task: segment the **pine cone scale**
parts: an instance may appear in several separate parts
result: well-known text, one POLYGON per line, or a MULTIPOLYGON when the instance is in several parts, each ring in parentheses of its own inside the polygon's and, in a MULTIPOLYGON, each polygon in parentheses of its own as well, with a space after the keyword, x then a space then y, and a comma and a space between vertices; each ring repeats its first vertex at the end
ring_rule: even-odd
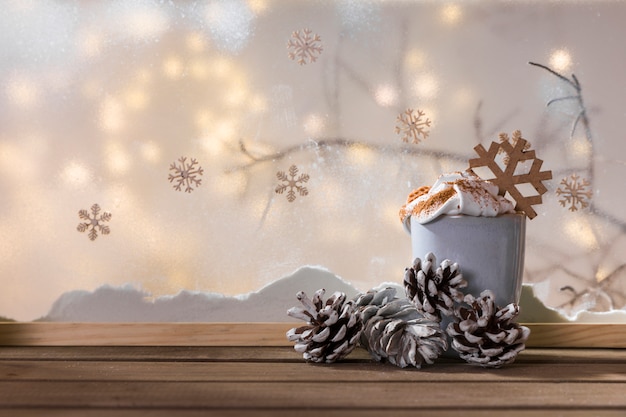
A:
POLYGON ((346 356, 355 348, 363 325, 360 314, 352 301, 346 301, 345 293, 335 292, 326 302, 322 300, 325 290, 317 290, 312 299, 308 298, 304 292, 299 292, 296 297, 302 303, 303 308, 294 307, 288 310, 287 315, 307 321, 307 325, 290 329, 286 334, 287 339, 295 342, 294 349, 298 352, 303 354, 303 359, 315 362, 333 362, 346 356))
POLYGON ((499 367, 514 361, 518 353, 523 350, 530 331, 527 327, 521 326, 512 321, 519 312, 519 306, 511 304, 499 309, 495 304, 495 296, 489 291, 484 291, 478 299, 468 294, 464 300, 467 306, 461 306, 456 310, 457 322, 450 323, 445 331, 453 338, 451 346, 458 352, 460 357, 464 359, 469 363, 487 367, 499 367))

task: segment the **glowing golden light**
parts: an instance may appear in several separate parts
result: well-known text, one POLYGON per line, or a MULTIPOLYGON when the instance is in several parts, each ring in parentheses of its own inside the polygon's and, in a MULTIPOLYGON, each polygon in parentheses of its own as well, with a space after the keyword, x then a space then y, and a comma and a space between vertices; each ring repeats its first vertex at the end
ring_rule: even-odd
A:
POLYGON ((362 145, 355 145, 349 147, 346 157, 350 165, 358 166, 362 168, 368 168, 372 166, 376 161, 376 155, 374 151, 366 146, 362 145))
POLYGON ((225 95, 224 99, 224 103, 232 107, 237 107, 245 102, 247 95, 247 90, 245 84, 241 84, 237 83, 237 84, 228 90, 225 95))
POLYGON ((235 124, 233 120, 222 119, 217 123, 215 124, 215 128, 212 133, 220 140, 232 140, 235 135, 235 124))
POLYGON ((201 138, 199 142, 201 147, 205 152, 211 156, 218 156, 224 152, 225 148, 224 143, 220 140, 212 136, 206 136, 201 138))
POLYGON ((192 77, 198 80, 206 80, 209 75, 209 61, 204 59, 193 59, 189 64, 189 71, 192 77))
POLYGON ((120 102, 116 99, 108 95, 103 101, 100 108, 99 123, 101 129, 111 132, 119 132, 125 125, 124 109, 120 102))
POLYGON ((413 71, 420 69, 424 66, 427 61, 427 56, 422 50, 413 49, 408 51, 405 57, 405 64, 408 70, 413 71))
POLYGON ((605 280, 609 275, 612 271, 608 268, 605 266, 599 266, 596 272, 595 277, 595 278, 597 282, 601 282, 605 280))
MULTIPOLYGON (((401 205, 404 203, 404 200, 399 200, 395 203, 387 202, 384 204, 380 213, 383 221, 393 228, 402 227, 400 222, 399 213, 401 205)), ((409 191, 406 192, 408 197, 409 191)))
POLYGON ((163 72, 168 78, 172 79, 176 79, 180 78, 183 74, 184 70, 184 65, 180 58, 175 56, 171 56, 164 60, 162 68, 163 68, 163 72))
POLYGON ((120 25, 126 33, 132 37, 142 39, 157 36, 168 28, 168 19, 165 13, 161 12, 157 8, 141 7, 137 7, 137 8, 126 13, 120 25))
POLYGON ((201 129, 208 128, 212 123, 214 119, 214 116, 212 111, 208 109, 198 109, 194 116, 194 121, 196 126, 201 129))
POLYGON ((582 248, 588 250, 593 250, 598 248, 598 242, 592 227, 587 219, 581 215, 571 215, 569 219, 564 222, 564 232, 568 235, 570 239, 582 248))
POLYGON ((141 155, 143 159, 147 161, 152 163, 156 163, 160 162, 162 153, 161 148, 154 142, 149 141, 142 144, 140 150, 141 155))
POLYGON ((222 76, 220 77, 226 76, 230 74, 232 69, 232 63, 227 59, 222 57, 222 58, 215 59, 212 63, 213 64, 211 69, 213 74, 216 76, 222 76))
POLYGON ((313 136, 317 136, 321 134, 326 126, 326 122, 324 117, 318 114, 313 113, 306 116, 303 125, 305 131, 308 135, 313 136))
POLYGON ((431 74, 423 74, 416 79, 414 85, 414 91, 418 98, 426 100, 435 98, 437 96, 439 87, 437 78, 431 74))
POLYGON ((67 184, 74 187, 80 187, 86 185, 92 181, 92 174, 88 168, 83 163, 76 161, 71 161, 66 164, 61 173, 61 179, 67 184))
POLYGON ((569 70, 572 64, 572 60, 571 55, 567 49, 557 49, 550 54, 549 63, 550 67, 556 71, 561 72, 569 70))
POLYGON ((199 53, 204 51, 207 45, 206 39, 202 34, 198 32, 188 34, 185 40, 185 43, 188 49, 193 52, 199 53))
POLYGON ((100 55, 102 51, 104 44, 104 38, 101 33, 93 32, 88 32, 83 34, 80 38, 80 42, 79 47, 83 54, 87 57, 94 57, 100 55))
POLYGON ((125 103, 128 108, 132 110, 141 110, 145 108, 148 102, 148 97, 144 90, 136 88, 129 88, 123 95, 125 103))
POLYGON ((441 8, 440 14, 440 18, 443 23, 451 26, 458 24, 462 17, 462 10, 460 6, 456 4, 447 4, 441 8))
POLYGON ((247 3, 250 10, 257 15, 261 14, 267 10, 269 6, 267 0, 247 0, 247 3))
POLYGON ((266 111, 267 109, 267 101, 263 96, 259 95, 254 95, 250 100, 249 107, 250 105, 250 110, 255 113, 261 113, 266 111))
POLYGON ((374 95, 376 103, 383 107, 387 107, 395 105, 397 101, 398 97, 398 92, 396 88, 388 84, 384 84, 376 87, 374 95))
POLYGON ((20 108, 30 108, 35 106, 39 101, 39 88, 33 80, 25 76, 17 76, 10 80, 9 81, 6 88, 6 92, 10 101, 20 108))
POLYGON ((120 144, 116 142, 111 141, 106 144, 105 149, 106 161, 106 165, 110 172, 117 175, 126 173, 130 167, 131 163, 131 159, 127 152, 120 144))
POLYGON ((591 157, 592 148, 590 142, 586 138, 580 137, 578 138, 572 138, 569 145, 569 149, 573 157, 582 159, 586 160, 591 157))

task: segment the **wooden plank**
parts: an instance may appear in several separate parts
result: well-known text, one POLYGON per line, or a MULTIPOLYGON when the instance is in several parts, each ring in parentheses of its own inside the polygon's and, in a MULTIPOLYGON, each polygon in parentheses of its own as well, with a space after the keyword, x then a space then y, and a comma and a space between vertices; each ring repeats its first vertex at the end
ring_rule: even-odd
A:
POLYGON ((420 370, 413 368, 402 369, 380 363, 336 363, 332 365, 321 365, 300 363, 266 362, 252 363, 216 362, 197 363, 155 362, 136 362, 26 361, 0 361, 0 380, 7 381, 172 381, 199 382, 221 381, 232 382, 270 382, 274 381, 313 382, 323 380, 338 382, 366 382, 370 381, 421 382, 430 381, 455 383, 472 381, 497 383, 515 381, 598 382, 626 382, 626 363, 616 364, 597 364, 592 367, 585 364, 571 364, 553 363, 548 366, 536 366, 531 364, 515 363, 498 370, 489 370, 460 363, 447 363, 424 367, 420 370))
MULTIPOLYGON (((90 409, 82 408, 46 409, 44 413, 40 408, 0 410, 0 417, 27 417, 44 415, 48 417, 118 417, 122 416, 131 417, 204 417, 209 416, 232 417, 318 417, 322 416, 329 417, 337 416, 344 417, 380 417, 389 413, 389 409, 359 409, 355 410, 345 409, 311 409, 305 410, 300 408, 294 409, 277 408, 255 409, 190 409, 181 407, 170 409, 90 409)), ((544 409, 538 408, 523 410, 482 409, 478 410, 468 410, 463 408, 442 410, 438 409, 412 408, 408 409, 393 409, 392 417, 415 417, 426 413, 430 417, 500 417, 504 415, 508 417, 532 417, 550 415, 566 415, 570 417, 624 417, 624 411, 598 408, 582 410, 569 409, 565 410, 544 409)))
MULTIPOLYGON (((292 347, 275 347, 271 346, 255 347, 230 346, 226 347, 169 346, 29 346, 9 347, 0 347, 0 358, 7 360, 84 361, 104 361, 201 362, 221 361, 234 362, 251 362, 276 361, 298 363, 304 362, 301 355, 294 351, 292 347)), ((583 364, 626 363, 626 349, 548 349, 528 348, 518 356, 516 363, 542 364, 563 363, 583 364)), ((371 362, 371 358, 367 351, 357 348, 341 362, 371 362)), ((448 362, 458 363, 459 360, 439 358, 437 364, 448 362)))
MULTIPOLYGON (((389 413, 389 409, 311 409, 305 410, 300 408, 294 409, 276 408, 254 409, 190 409, 181 407, 168 409, 118 409, 91 409, 81 408, 47 409, 43 412, 40 408, 0 410, 0 417, 27 417, 44 415, 48 417, 117 417, 121 416, 132 417, 204 417, 209 416, 232 417, 318 417, 322 416, 329 417, 337 416, 344 417, 380 417, 389 413)), ((532 417, 548 415, 566 415, 570 417, 624 417, 624 411, 599 408, 580 410, 571 409, 557 410, 550 408, 537 408, 524 410, 506 409, 508 410, 486 408, 478 410, 468 410, 460 407, 456 409, 426 409, 422 408, 394 409, 392 417, 415 417, 426 413, 430 417, 500 417, 504 415, 508 417, 532 417)))
POLYGON ((532 330, 527 345, 529 347, 558 347, 581 348, 585 347, 596 348, 626 348, 626 324, 580 324, 576 323, 560 324, 546 324, 535 323, 526 325, 532 330))
MULTIPOLYGON (((290 346, 291 344, 285 337, 286 332, 295 323, 0 323, 0 345, 9 346, 290 346)), ((626 348, 626 324, 526 324, 531 330, 528 347, 581 347, 604 348, 626 348)))
POLYGON ((177 407, 184 405, 190 408, 303 408, 331 408, 366 409, 370 408, 469 409, 481 409, 487 404, 493 409, 530 409, 538 406, 542 408, 583 409, 587 408, 626 409, 625 384, 607 382, 558 384, 532 381, 532 382, 487 383, 467 382, 451 384, 447 382, 381 382, 376 380, 369 382, 343 382, 335 383, 328 381, 299 383, 295 382, 260 382, 248 383, 226 382, 131 382, 121 381, 109 382, 23 381, 0 381, 0 403, 5 408, 28 407, 113 407, 146 408, 177 407))
POLYGON ((211 346, 285 346, 290 344, 285 336, 286 331, 294 325, 293 323, 1 323, 0 328, 0 345, 49 346, 211 346))

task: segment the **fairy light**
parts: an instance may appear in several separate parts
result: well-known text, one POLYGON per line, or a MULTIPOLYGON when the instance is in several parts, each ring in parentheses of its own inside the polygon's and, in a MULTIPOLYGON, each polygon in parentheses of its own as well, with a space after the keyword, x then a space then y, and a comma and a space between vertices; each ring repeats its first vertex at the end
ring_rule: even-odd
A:
POLYGON ((184 69, 184 65, 180 58, 176 56, 170 56, 164 60, 162 67, 164 75, 171 79, 179 79, 183 74, 184 69))
POLYGON ((84 163, 74 160, 67 163, 61 172, 61 178, 66 184, 77 188, 84 186, 93 181, 93 177, 91 172, 84 163))
POLYGON ((130 88, 125 92, 123 93, 124 101, 127 107, 132 110, 143 110, 147 105, 148 101, 148 97, 146 93, 142 89, 134 88, 130 88))
POLYGON ((440 14, 440 18, 443 23, 447 25, 451 26, 455 25, 459 23, 462 17, 462 10, 460 6, 456 4, 447 4, 441 8, 440 14))
POLYGON ((110 172, 114 174, 119 175, 126 173, 130 167, 131 163, 130 157, 125 149, 118 142, 110 141, 105 145, 105 151, 106 165, 110 172))
POLYGON ((249 106, 251 111, 255 113, 262 113, 266 111, 267 111, 267 100, 261 95, 254 95, 250 100, 249 106))
POLYGON ((377 104, 383 107, 389 107, 395 105, 397 102, 398 96, 398 92, 396 88, 388 84, 384 84, 379 86, 375 88, 374 96, 377 104))
POLYGON ((39 88, 35 82, 27 76, 20 75, 9 80, 6 89, 6 93, 10 101, 15 105, 23 109, 31 108, 38 104, 40 97, 40 93, 39 88))
POLYGON ((99 122, 100 128, 105 131, 112 132, 119 132, 125 125, 124 109, 119 100, 111 96, 106 96, 100 107, 99 122))
POLYGON ((146 5, 138 4, 127 6, 127 10, 124 11, 119 22, 119 28, 131 37, 137 39, 144 39, 156 37, 167 29, 169 24, 169 20, 166 14, 155 8, 146 5))
POLYGON ((200 53, 205 51, 207 44, 206 40, 202 34, 198 32, 194 32, 187 35, 185 39, 185 44, 188 50, 192 51, 190 52, 200 53))
POLYGON ((80 36, 80 42, 79 46, 80 50, 85 56, 90 58, 98 56, 101 54, 104 46, 104 38, 101 33, 98 33, 93 31, 89 31, 80 36))
POLYGON ((572 60, 570 52, 566 49, 558 49, 550 53, 549 64, 551 68, 558 72, 562 72, 570 70, 572 64, 572 60))
POLYGON ((143 143, 140 148, 140 153, 143 159, 148 162, 155 164, 160 162, 162 155, 162 150, 155 142, 149 141, 143 143))
POLYGON ((570 148, 572 152, 576 155, 580 157, 588 158, 591 154, 591 145, 586 138, 573 138, 571 141, 570 148))
POLYGON ((268 2, 267 0, 247 0, 247 3, 249 8, 254 14, 259 15, 263 14, 268 8, 269 7, 268 2))
POLYGON ((595 250, 598 246, 598 242, 592 227, 587 219, 580 215, 573 215, 568 219, 566 220, 563 226, 564 231, 571 240, 582 248, 588 250, 595 250))
POLYGON ((224 143, 213 135, 206 135, 199 140, 200 146, 204 152, 206 152, 210 156, 214 157, 220 155, 224 153, 225 149, 224 143))
POLYGON ((418 98, 425 100, 433 99, 437 96, 438 92, 439 85, 436 76, 430 73, 427 73, 420 76, 415 80, 414 85, 414 91, 418 98))
POLYGON ((320 135, 323 131, 326 125, 326 121, 324 117, 318 114, 313 113, 306 116, 303 125, 305 132, 309 135, 314 137, 320 135))
POLYGON ((405 56, 405 65, 409 71, 414 71, 423 68, 423 67, 427 61, 427 57, 424 51, 416 49, 410 49, 405 56))
POLYGON ((377 156, 375 152, 371 149, 364 145, 354 145, 349 148, 346 154, 347 162, 352 166, 357 166, 363 169, 368 169, 372 167, 377 160, 377 156))

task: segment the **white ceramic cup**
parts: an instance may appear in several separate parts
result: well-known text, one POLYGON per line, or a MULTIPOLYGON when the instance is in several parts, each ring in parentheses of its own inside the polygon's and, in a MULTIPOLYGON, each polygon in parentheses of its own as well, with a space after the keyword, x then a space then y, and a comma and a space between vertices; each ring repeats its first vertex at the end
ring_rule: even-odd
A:
POLYGON ((478 217, 466 215, 443 215, 426 224, 410 221, 410 216, 405 223, 405 227, 411 235, 413 258, 423 259, 428 252, 435 254, 437 266, 445 259, 458 263, 462 274, 469 286, 461 291, 465 294, 471 294, 478 297, 483 290, 490 290, 494 293, 496 304, 501 307, 513 302, 518 303, 521 293, 524 261, 526 216, 522 213, 500 215, 496 217, 478 217))

